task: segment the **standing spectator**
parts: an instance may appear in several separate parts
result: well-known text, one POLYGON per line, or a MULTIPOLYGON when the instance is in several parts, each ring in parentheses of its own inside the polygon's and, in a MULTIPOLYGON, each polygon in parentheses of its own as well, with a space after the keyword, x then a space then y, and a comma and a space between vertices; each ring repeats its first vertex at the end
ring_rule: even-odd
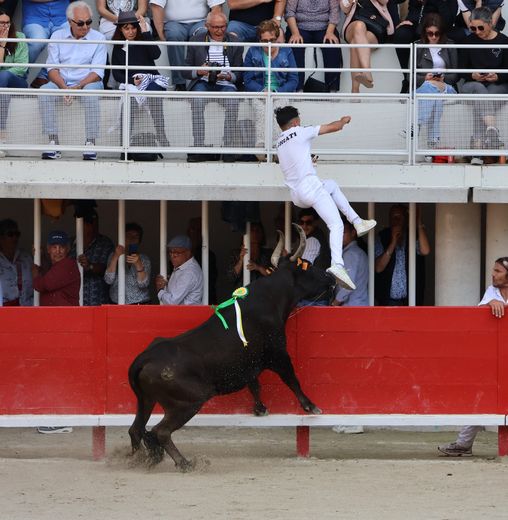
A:
MULTIPOLYGON (((508 257, 501 257, 496 260, 492 272, 492 285, 488 287, 478 306, 490 307, 493 316, 497 318, 503 318, 505 315, 505 309, 508 305, 508 257)), ((466 426, 460 432, 455 442, 437 447, 442 454, 455 457, 464 456, 472 456, 472 447, 477 434, 484 429, 482 426, 466 426)))
POLYGON ((229 17, 228 32, 234 33, 238 37, 239 41, 248 42, 252 42, 256 41, 257 31, 257 27, 262 21, 272 19, 280 26, 286 5, 286 0, 228 0, 228 5, 230 10, 229 17))
MULTIPOLYGON (((285 17, 288 27, 286 34, 287 41, 294 44, 311 43, 318 44, 325 43, 336 44, 340 43, 336 28, 339 20, 339 5, 337 0, 287 0, 286 12, 285 17)), ((342 56, 340 48, 321 48, 324 67, 336 69, 342 67, 342 56)), ((325 83, 328 91, 336 92, 340 87, 340 72, 325 72, 325 83)), ((295 46, 293 50, 298 68, 303 68, 305 64, 305 48, 295 46)), ((303 90, 305 72, 298 72, 299 77, 298 90, 303 90)), ((313 55, 316 56, 316 48, 313 55)))
MULTIPOLYGON (((478 46, 474 48, 459 48, 459 69, 477 70, 475 72, 461 73, 464 83, 458 85, 460 93, 478 95, 483 97, 489 94, 508 94, 508 48, 496 48, 496 45, 508 45, 508 37, 493 28, 492 15, 491 11, 486 6, 472 10, 469 28, 472 33, 461 43, 478 46), (484 73, 481 69, 506 69, 506 72, 498 73, 484 73)), ((497 113, 504 104, 504 101, 475 101, 470 102, 473 108, 473 133, 470 146, 474 149, 484 148, 497 150, 504 147, 504 143, 500 139, 497 123, 497 113)), ((471 164, 483 164, 483 160, 479 157, 472 157, 471 164)))
POLYGON ((146 304, 150 303, 149 287, 151 271, 151 264, 149 258, 144 254, 139 252, 139 247, 141 243, 143 235, 143 230, 141 226, 136 223, 127 223, 125 230, 125 247, 121 245, 117 245, 114 252, 109 256, 107 268, 104 277, 105 282, 111 286, 109 293, 112 302, 118 304, 118 283, 117 268, 119 259, 127 253, 125 257, 126 264, 125 281, 125 304, 146 304))
MULTIPOLYGON (((144 90, 161 92, 167 90, 157 83, 157 76, 161 76, 158 71, 146 67, 155 67, 155 60, 159 58, 161 53, 159 46, 154 43, 154 45, 129 45, 129 66, 139 66, 128 71, 128 83, 137 87, 143 86, 144 90), (143 80, 148 75, 153 75, 153 80, 143 80), (144 83, 147 83, 145 88, 144 83)), ((154 41, 143 17, 137 15, 133 10, 129 12, 121 12, 117 24, 117 28, 113 36, 113 40, 126 41, 154 41)), ((162 98, 149 96, 146 101, 156 132, 156 138, 160 147, 168 147, 169 143, 165 130, 162 98)), ((112 65, 126 65, 126 53, 124 44, 114 45, 112 60, 112 65)), ((136 121, 139 116, 138 104, 134 99, 131 104, 131 136, 137 127, 136 121)), ((118 83, 126 83, 125 70, 113 69, 113 76, 118 83)))
MULTIPOLYGON (((107 52, 106 47, 103 43, 95 44, 59 43, 51 42, 48 46, 48 64, 60 64, 60 67, 49 68, 48 75, 50 82, 43 86, 42 89, 95 90, 103 89, 102 79, 104 75, 104 69, 96 66, 106 65, 107 52), (83 65, 83 68, 66 68, 65 64, 83 65)), ((51 40, 105 40, 104 36, 98 31, 91 29, 92 19, 92 11, 86 2, 79 0, 70 4, 67 10, 68 26, 53 33, 51 40)), ((45 95, 40 97, 40 104, 43 132, 48 134, 51 150, 42 153, 42 159, 60 159, 61 153, 55 148, 59 143, 56 104, 61 100, 60 96, 45 95)), ((95 146, 95 141, 98 136, 100 116, 98 95, 81 97, 85 110, 86 147, 95 146)), ((83 160, 96 160, 96 152, 89 149, 83 153, 83 160)), ((74 101, 70 93, 63 98, 64 104, 69 105, 74 101)))
MULTIPOLYGON (((237 92, 236 84, 241 82, 241 72, 232 71, 230 67, 241 67, 243 63, 242 55, 243 49, 239 46, 228 46, 227 42, 238 41, 235 36, 226 32, 227 18, 222 12, 210 12, 207 17, 206 25, 207 31, 198 33, 192 37, 190 41, 201 42, 210 42, 209 46, 193 46, 188 49, 187 58, 187 65, 198 68, 184 71, 185 77, 192 80, 188 89, 195 92, 237 92), (222 67, 221 71, 210 71, 199 67, 213 65, 222 67)), ((193 138, 195 147, 204 147, 205 125, 204 111, 208 100, 203 97, 194 97, 191 101, 193 138)), ((225 109, 223 142, 226 147, 233 146, 238 116, 238 99, 226 98, 221 101, 225 109)), ((188 154, 187 162, 201 162, 211 159, 210 154, 188 154)), ((222 159, 226 162, 233 162, 237 159, 235 155, 224 155, 222 159)))
MULTIPOLYGON (((161 41, 188 41, 200 31, 205 32, 204 27, 208 13, 222 13, 222 7, 226 0, 150 0, 154 27, 161 41)), ((166 46, 168 59, 171 66, 185 66, 185 46, 166 46)), ((184 72, 179 70, 171 70, 172 80, 176 90, 186 91, 184 72)))
MULTIPOLYGON (((346 15, 342 37, 349 44, 381 44, 386 42, 387 38, 394 33, 394 26, 387 5, 390 0, 339 0, 341 8, 346 15)), ((350 68, 371 69, 371 56, 372 48, 350 48, 350 68)), ((371 72, 367 71, 352 74, 352 93, 359 93, 360 84, 368 88, 373 88, 374 84, 371 72)))
POLYGON ((39 266, 34 263, 32 267, 33 286, 40 294, 40 306, 79 306, 79 291, 81 282, 80 275, 75 259, 69 257, 70 247, 70 243, 68 235, 62 231, 53 231, 49 233, 47 241, 47 251, 51 265, 49 269, 44 273, 39 266))
MULTIPOLYGON (((30 39, 49 39, 58 30, 63 28, 67 24, 66 10, 69 5, 69 0, 22 0, 23 20, 23 33, 30 39)), ((29 63, 35 63, 41 53, 46 48, 46 43, 40 42, 31 42, 28 44, 29 52, 29 63)), ((48 82, 47 71, 42 69, 31 84, 31 88, 39 88, 48 82)))
POLYGON ((107 40, 111 40, 119 24, 119 17, 120 13, 130 12, 134 12, 137 20, 145 19, 148 8, 148 0, 96 0, 96 7, 99 14, 101 16, 99 24, 99 31, 105 36, 107 40))
POLYGON ((29 306, 33 305, 33 292, 31 268, 33 263, 31 255, 19 249, 19 241, 20 233, 17 223, 13 220, 9 219, 5 219, 0 222, 0 285, 3 289, 3 305, 8 306, 29 306))
MULTIPOLYGON (((93 211, 84 216, 84 252, 77 257, 78 262, 83 268, 83 306, 96 306, 109 303, 108 287, 104 280, 104 275, 108 262, 108 258, 115 248, 113 242, 107 237, 99 233, 99 221, 97 212, 93 211)), ((75 258, 76 252, 74 247, 71 255, 75 258)))
POLYGON ((155 284, 159 300, 161 305, 201 305, 203 298, 203 289, 204 285, 203 274, 201 268, 196 260, 192 255, 192 244, 190 238, 185 235, 176 235, 168 244, 168 254, 173 268, 173 272, 168 280, 160 274, 156 277, 155 284))
MULTIPOLYGON (((409 243, 408 229, 409 217, 407 207, 401 204, 391 206, 390 213, 390 227, 382 230, 376 240, 375 249, 375 268, 376 274, 375 289, 378 305, 387 306, 400 306, 408 304, 408 279, 409 243)), ((417 305, 422 305, 425 282, 424 257, 430 253, 430 246, 425 227, 422 223, 419 210, 417 216, 417 227, 416 298, 417 305)))
MULTIPOLYGON (((27 74, 27 66, 16 65, 28 62, 28 47, 26 42, 5 42, 0 42, 0 88, 27 88, 26 76, 27 74)), ((24 34, 16 31, 14 23, 9 15, 2 9, 0 9, 0 38, 25 38, 24 34)), ((11 95, 7 94, 5 95, 0 95, 0 146, 6 142, 7 136, 6 132, 7 124, 7 120, 11 95)), ((6 152, 0 149, 0 158, 6 157, 6 152)))

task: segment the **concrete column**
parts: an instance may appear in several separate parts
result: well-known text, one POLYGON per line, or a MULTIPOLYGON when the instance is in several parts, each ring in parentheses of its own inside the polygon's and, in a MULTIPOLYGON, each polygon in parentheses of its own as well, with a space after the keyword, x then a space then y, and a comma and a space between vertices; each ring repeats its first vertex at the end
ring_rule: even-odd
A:
POLYGON ((494 263, 497 258, 508 256, 508 204, 487 204, 486 227, 486 240, 485 265, 486 287, 491 285, 491 270, 494 263))
POLYGON ((480 299, 481 273, 481 204, 436 204, 435 275, 435 306, 462 306, 477 305, 480 299))

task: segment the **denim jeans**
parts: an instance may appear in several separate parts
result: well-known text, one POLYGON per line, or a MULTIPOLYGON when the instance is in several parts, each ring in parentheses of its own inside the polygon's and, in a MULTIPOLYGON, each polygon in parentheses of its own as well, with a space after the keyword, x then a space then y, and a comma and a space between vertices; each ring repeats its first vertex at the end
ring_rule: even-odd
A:
MULTIPOLYGON (((49 39, 55 31, 65 26, 66 24, 59 26, 55 26, 50 22, 47 28, 38 24, 28 24, 23 27, 23 32, 26 38, 33 39, 49 39)), ((28 42, 29 56, 29 63, 35 63, 37 59, 46 46, 46 44, 41 42, 28 42)), ((47 78, 47 70, 43 68, 37 76, 47 78)))
MULTIPOLYGON (((26 79, 10 72, 11 71, 4 70, 0 72, 0 88, 27 88, 27 84, 26 79)), ((0 130, 5 130, 6 128, 8 114, 11 95, 9 94, 0 95, 0 130)))
MULTIPOLYGON (((39 97, 39 104, 42 122, 42 126, 43 132, 49 135, 58 135, 58 129, 56 109, 56 104, 62 102, 62 96, 57 96, 43 95, 39 97)), ((80 100, 83 104, 85 108, 85 127, 87 139, 97 139, 99 132, 99 123, 100 119, 99 108, 99 101, 98 96, 80 96, 80 100)), ((85 86, 83 90, 103 90, 103 85, 102 81, 90 83, 85 86)), ((43 90, 58 90, 57 84, 50 82, 40 88, 43 90)))
POLYGON ((233 20, 229 22, 227 28, 227 32, 235 33, 239 40, 239 41, 246 42, 257 42, 257 27, 237 20, 233 20))

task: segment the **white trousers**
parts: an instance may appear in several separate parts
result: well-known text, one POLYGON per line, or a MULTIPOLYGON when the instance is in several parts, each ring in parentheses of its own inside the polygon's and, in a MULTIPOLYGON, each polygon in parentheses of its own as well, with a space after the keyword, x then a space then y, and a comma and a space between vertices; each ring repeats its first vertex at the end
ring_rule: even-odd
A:
POLYGON ((463 447, 469 448, 473 445, 475 438, 478 433, 485 428, 482 426, 466 426, 460 431, 457 438, 456 443, 463 447))
POLYGON ((332 263, 343 265, 342 251, 343 237, 343 223, 339 211, 343 213, 347 220, 352 223, 360 219, 358 215, 353 209, 335 181, 328 179, 323 181, 316 176, 307 176, 300 182, 295 190, 290 190, 292 201, 299 207, 304 208, 313 207, 321 218, 326 224, 329 230, 329 237, 332 263))

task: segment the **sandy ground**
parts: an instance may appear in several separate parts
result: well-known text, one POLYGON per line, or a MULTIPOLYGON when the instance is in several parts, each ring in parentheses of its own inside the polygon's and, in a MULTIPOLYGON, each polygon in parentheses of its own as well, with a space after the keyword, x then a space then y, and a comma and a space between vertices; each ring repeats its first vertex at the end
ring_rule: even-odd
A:
POLYGON ((76 429, 73 434, 39 435, 32 429, 0 429, 0 518, 5 520, 112 519, 251 519, 423 519, 427 520, 508 519, 508 461, 496 458, 497 438, 495 433, 484 432, 479 435, 474 449, 475 457, 467 459, 450 459, 437 457, 436 445, 454 439, 453 432, 407 432, 378 430, 359 435, 336 434, 328 428, 313 429, 311 435, 311 459, 295 458, 294 429, 187 428, 175 435, 175 442, 188 458, 196 457, 197 470, 182 475, 168 459, 151 471, 143 467, 131 467, 127 457, 129 442, 126 428, 107 428, 107 459, 101 463, 91 461, 91 430, 87 428, 76 429))

